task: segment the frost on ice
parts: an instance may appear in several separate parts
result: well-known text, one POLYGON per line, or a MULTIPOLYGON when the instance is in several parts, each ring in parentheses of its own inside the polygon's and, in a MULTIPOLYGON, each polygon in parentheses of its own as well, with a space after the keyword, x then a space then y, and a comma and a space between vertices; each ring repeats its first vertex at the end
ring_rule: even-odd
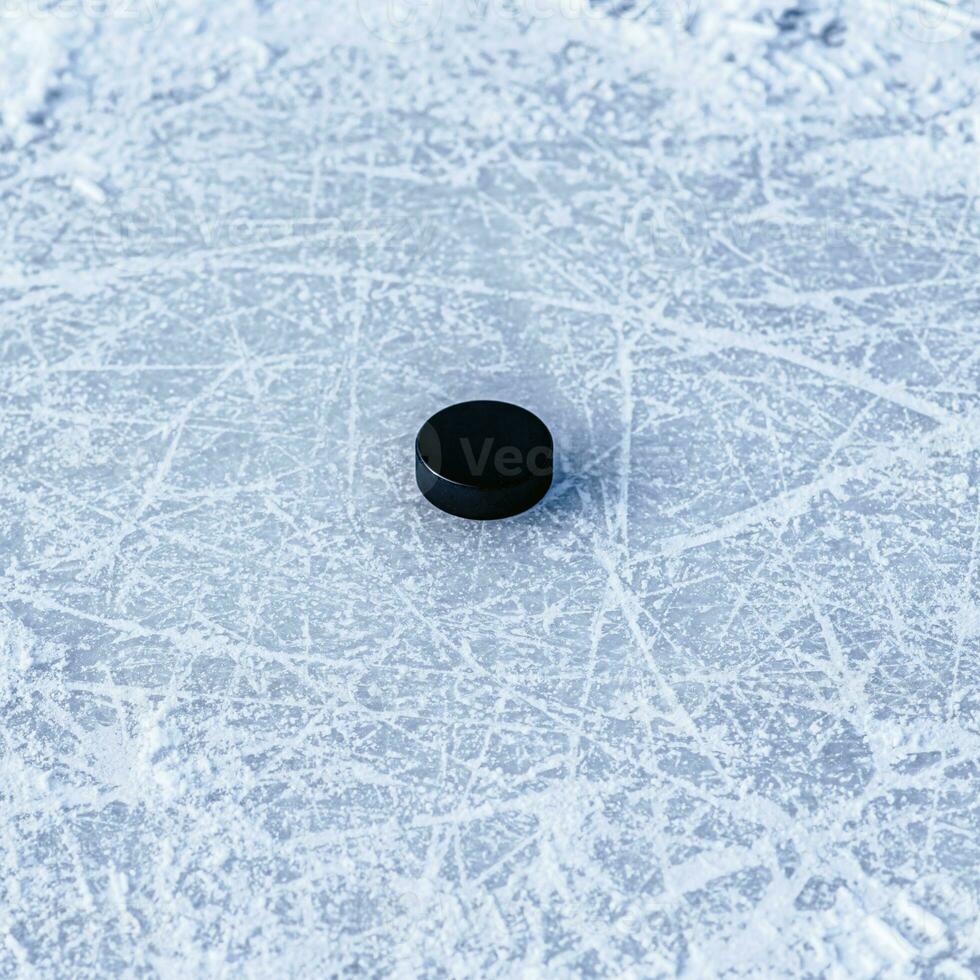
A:
POLYGON ((0 821, 0 975, 386 975, 409 976, 972 976, 980 967, 980 586, 980 233, 976 99, 978 10, 864 1, 855 7, 722 4, 388 5, 363 1, 326 12, 314 3, 110 8, 65 27, 47 7, 0 28, 0 157, 4 226, 0 319, 0 821), (544 504, 509 523, 456 522, 427 505, 413 487, 412 436, 439 406, 482 396, 525 403, 554 430, 561 469, 544 504))

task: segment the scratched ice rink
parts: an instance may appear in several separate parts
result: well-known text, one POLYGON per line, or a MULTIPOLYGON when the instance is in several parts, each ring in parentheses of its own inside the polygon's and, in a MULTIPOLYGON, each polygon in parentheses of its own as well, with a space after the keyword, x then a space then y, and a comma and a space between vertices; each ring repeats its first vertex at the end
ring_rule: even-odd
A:
POLYGON ((41 1, 5 10, 0 35, 0 977, 489 977, 968 978, 980 974, 980 78, 980 5, 874 1, 782 7, 757 1, 561 2, 164 3, 151 0, 56 9, 41 1), (516 401, 540 415, 555 432, 560 470, 545 502, 514 520, 483 524, 452 519, 424 502, 413 483, 412 438, 438 407, 478 396, 516 401))

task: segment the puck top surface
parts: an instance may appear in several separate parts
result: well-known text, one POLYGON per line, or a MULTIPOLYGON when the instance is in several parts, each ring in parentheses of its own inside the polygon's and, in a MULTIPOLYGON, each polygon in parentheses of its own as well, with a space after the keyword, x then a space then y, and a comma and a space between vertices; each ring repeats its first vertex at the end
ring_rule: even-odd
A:
POLYGON ((429 501, 447 512, 475 519, 490 519, 510 516, 526 509, 541 500, 551 484, 553 468, 553 440, 547 426, 534 414, 516 405, 497 401, 480 400, 460 403, 443 409, 431 417, 422 427, 416 440, 416 471, 419 488, 429 501))

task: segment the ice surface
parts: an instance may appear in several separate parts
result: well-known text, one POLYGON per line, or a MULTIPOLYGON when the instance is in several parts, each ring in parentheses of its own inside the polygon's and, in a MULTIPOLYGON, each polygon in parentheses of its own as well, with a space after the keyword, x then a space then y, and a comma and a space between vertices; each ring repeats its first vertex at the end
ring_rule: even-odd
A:
POLYGON ((980 971, 980 283, 979 7, 873 1, 782 9, 753 3, 410 2, 169 5, 138 0, 71 9, 37 3, 0 22, 2 261, 0 268, 0 822, 0 976, 492 976, 969 977, 980 971), (513 521, 471 525, 429 507, 413 486, 412 437, 439 406, 478 396, 517 401, 543 417, 555 432, 561 473, 544 504, 513 521))

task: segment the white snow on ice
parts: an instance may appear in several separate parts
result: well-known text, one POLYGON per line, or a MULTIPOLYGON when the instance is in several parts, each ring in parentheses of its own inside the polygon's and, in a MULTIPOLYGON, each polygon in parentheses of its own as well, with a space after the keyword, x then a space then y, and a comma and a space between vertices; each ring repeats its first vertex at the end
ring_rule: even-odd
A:
POLYGON ((16 0, 0 16, 0 183, 4 216, 0 290, 0 863, 0 976, 420 976, 969 977, 980 973, 980 154, 977 108, 980 7, 866 0, 851 5, 543 0, 165 3, 16 0), (431 509, 413 486, 412 438, 438 407, 475 396, 525 403, 553 427, 561 466, 549 498, 519 519, 480 526, 431 509))

